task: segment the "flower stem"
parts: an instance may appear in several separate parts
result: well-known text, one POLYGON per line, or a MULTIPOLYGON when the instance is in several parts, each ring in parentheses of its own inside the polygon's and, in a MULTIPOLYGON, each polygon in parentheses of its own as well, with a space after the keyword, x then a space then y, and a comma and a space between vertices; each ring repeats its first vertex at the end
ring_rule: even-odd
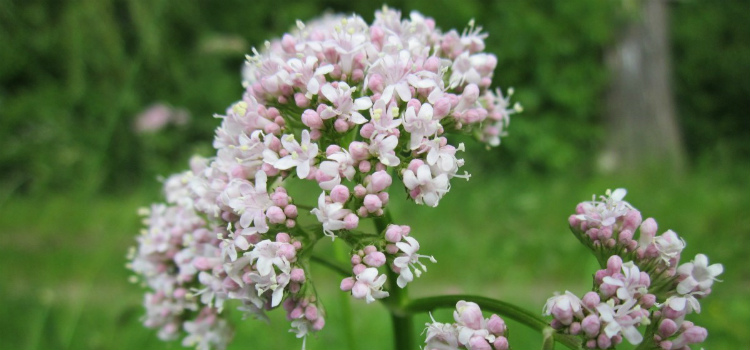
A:
MULTIPOLYGON (((457 302, 461 300, 468 300, 476 303, 483 309, 489 310, 525 325, 540 332, 544 332, 548 325, 546 321, 528 311, 509 303, 485 297, 472 295, 447 295, 443 296, 427 297, 413 300, 406 305, 404 309, 407 313, 427 312, 441 308, 455 308, 457 302)), ((577 337, 558 333, 554 333, 554 340, 571 349, 581 349, 581 341, 577 337)))

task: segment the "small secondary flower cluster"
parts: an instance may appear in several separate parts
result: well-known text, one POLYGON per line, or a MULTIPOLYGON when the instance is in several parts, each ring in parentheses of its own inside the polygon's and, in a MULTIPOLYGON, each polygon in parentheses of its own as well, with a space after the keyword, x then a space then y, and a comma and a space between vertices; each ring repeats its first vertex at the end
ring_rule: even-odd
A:
POLYGON ((569 220, 573 233, 585 244, 592 249, 604 268, 594 274, 594 290, 585 294, 582 299, 570 292, 550 298, 543 309, 543 314, 554 316, 550 326, 562 332, 581 336, 588 348, 607 349, 622 342, 623 337, 632 344, 639 344, 644 341, 664 350, 677 349, 688 349, 688 345, 704 341, 708 331, 684 319, 687 314, 700 312, 700 304, 698 300, 710 294, 712 284, 723 271, 722 264, 709 265, 706 255, 698 254, 693 261, 679 265, 680 255, 686 243, 671 230, 657 236, 657 223, 652 217, 642 221, 641 213, 623 200, 626 192, 623 188, 605 193, 601 200, 580 203, 569 220), (636 328, 642 325, 648 325, 645 338, 636 328), (632 239, 637 229, 640 233, 639 241, 632 239))
POLYGON ((419 244, 406 225, 391 225, 374 234, 358 231, 361 219, 384 221, 393 175, 400 178, 409 197, 417 203, 435 207, 449 190, 452 177, 470 177, 458 172, 464 161, 456 156, 464 145, 451 145, 446 137, 449 132, 470 133, 490 145, 497 145, 518 105, 510 106, 509 96, 489 89, 497 58, 483 52, 485 35, 472 22, 464 33, 438 31, 433 20, 414 12, 404 20, 399 12, 384 7, 369 26, 359 16, 324 18, 306 25, 299 21, 295 31, 265 45, 265 49, 249 57, 242 78, 246 90, 241 100, 228 107, 214 138, 215 157, 193 157, 188 171, 170 177, 165 181, 166 204, 155 204, 147 212, 146 227, 130 257, 132 269, 152 291, 146 296, 146 326, 160 329, 160 337, 171 340, 183 329, 188 333, 183 343, 201 348, 224 348, 230 333, 221 313, 226 300, 239 300, 243 311, 262 318, 265 311, 282 305, 298 337, 321 329, 326 322, 309 275, 309 257, 316 242, 325 237, 340 238, 352 247, 352 276, 343 280, 340 288, 369 303, 390 294, 383 289, 387 276, 378 269, 389 268, 398 275, 396 283, 401 289, 427 269, 419 258, 436 259, 418 254, 419 244), (304 209, 287 194, 286 179, 313 180, 321 189, 316 206, 304 209), (314 228, 302 228, 298 221, 307 218, 317 221, 314 228))
POLYGON ((454 313, 455 323, 443 323, 437 322, 432 318, 433 323, 426 323, 426 329, 425 350, 447 349, 488 350, 505 350, 509 348, 508 340, 505 335, 507 328, 503 319, 494 313, 488 320, 484 318, 481 310, 476 303, 463 301, 457 303, 454 313))

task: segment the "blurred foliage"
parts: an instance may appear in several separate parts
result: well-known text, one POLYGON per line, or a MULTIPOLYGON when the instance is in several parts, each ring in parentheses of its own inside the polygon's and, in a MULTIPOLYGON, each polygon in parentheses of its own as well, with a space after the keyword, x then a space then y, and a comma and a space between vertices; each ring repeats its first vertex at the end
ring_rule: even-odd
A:
MULTIPOLYGON (((290 28, 296 19, 308 20, 327 10, 360 14, 369 22, 381 4, 338 0, 284 2, 282 12, 277 1, 206 1, 128 0, 76 1, 0 0, 0 180, 3 190, 36 193, 62 189, 88 192, 126 190, 185 167, 190 153, 211 154, 212 132, 219 121, 211 117, 242 96, 239 73, 246 52, 290 28), (139 135, 133 131, 134 116, 151 104, 160 102, 189 110, 193 118, 187 126, 167 128, 154 135, 139 135)), ((602 127, 603 95, 608 81, 603 61, 603 52, 612 41, 623 18, 620 1, 581 0, 561 1, 400 0, 388 3, 406 14, 415 9, 435 19, 439 27, 463 29, 472 17, 489 34, 486 50, 498 56, 495 84, 504 89, 513 86, 526 112, 515 117, 499 152, 483 152, 480 145, 470 146, 488 168, 501 167, 536 173, 591 172, 598 151, 606 140, 602 127)), ((750 49, 745 43, 750 31, 746 1, 698 2, 671 2, 676 91, 681 120, 691 158, 712 165, 750 157, 750 119, 745 117, 749 107, 750 49)))

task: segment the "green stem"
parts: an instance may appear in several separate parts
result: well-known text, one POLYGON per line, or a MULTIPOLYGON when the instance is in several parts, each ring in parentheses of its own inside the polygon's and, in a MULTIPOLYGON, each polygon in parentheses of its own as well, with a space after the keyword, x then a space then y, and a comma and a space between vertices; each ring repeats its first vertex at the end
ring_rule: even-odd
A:
MULTIPOLYGON (((348 293, 339 293, 339 302, 341 306, 341 310, 342 318, 344 322, 343 327, 347 342, 347 347, 350 349, 357 349, 355 334, 353 324, 352 312, 348 293)), ((340 242, 334 242, 333 247, 335 258, 340 262, 347 262, 347 258, 346 247, 344 243, 339 241, 340 242)))
MULTIPOLYGON (((413 300, 406 305, 404 311, 411 314, 419 312, 427 312, 441 308, 455 308, 457 302, 461 300, 468 300, 476 303, 483 309, 491 311, 525 325, 542 333, 549 326, 546 321, 530 312, 515 305, 505 302, 485 297, 472 295, 447 295, 445 296, 426 297, 413 300)), ((581 342, 579 338, 574 336, 558 333, 554 333, 554 340, 571 349, 581 349, 581 342)))
POLYGON ((310 255, 310 261, 317 263, 330 269, 345 277, 350 277, 352 274, 352 272, 340 266, 336 263, 330 261, 325 258, 315 255, 310 255))
MULTIPOLYGON (((397 284, 398 274, 387 268, 386 272, 389 289, 388 290, 390 294, 386 301, 391 316, 394 338, 394 350, 401 350, 412 349, 415 345, 412 313, 404 311, 409 302, 407 288, 400 288, 397 284)), ((378 234, 382 234, 392 221, 390 214, 387 210, 382 217, 375 217, 375 224, 378 234)))

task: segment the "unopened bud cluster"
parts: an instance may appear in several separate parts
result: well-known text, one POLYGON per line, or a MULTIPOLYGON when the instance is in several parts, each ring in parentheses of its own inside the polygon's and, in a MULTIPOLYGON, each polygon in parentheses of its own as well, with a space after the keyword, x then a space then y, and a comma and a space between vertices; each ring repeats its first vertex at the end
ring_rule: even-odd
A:
POLYGON ((436 259, 419 254, 419 244, 406 225, 390 225, 383 232, 367 233, 360 230, 361 220, 384 219, 393 177, 399 177, 409 198, 420 204, 436 207, 455 177, 469 178, 458 170, 465 162, 457 155, 465 147, 448 143, 447 133, 469 133, 490 145, 498 145, 512 114, 521 110, 499 91, 489 90, 497 60, 493 54, 483 53, 485 35, 472 22, 464 33, 438 31, 433 20, 415 12, 403 20, 399 12, 383 7, 370 26, 357 16, 331 16, 306 24, 299 21, 295 30, 250 55, 243 73, 244 95, 223 114, 213 144, 217 154, 209 158, 193 157, 188 171, 169 177, 165 182, 166 204, 156 204, 144 212, 146 227, 131 258, 131 268, 147 288, 145 326, 159 329, 161 338, 171 339, 186 331, 183 343, 204 349, 225 347, 231 333, 221 315, 226 301, 236 300, 244 312, 264 318, 264 312, 282 305, 295 333, 300 337, 324 327, 325 315, 314 291, 308 265, 313 245, 324 238, 341 239, 351 246, 352 275, 341 282, 341 289, 369 302, 388 296, 385 268, 397 274, 397 286, 403 288, 427 269, 423 261, 436 259), (321 192, 310 198, 293 198, 287 191, 287 179, 315 181, 321 192), (314 229, 300 227, 299 218, 318 223, 314 229))
POLYGON ((706 255, 698 254, 693 261, 680 264, 680 256, 686 242, 670 229, 658 236, 656 220, 649 218, 643 221, 640 212, 623 200, 626 192, 623 188, 606 193, 601 199, 580 203, 569 219, 571 229, 581 242, 591 248, 603 266, 594 274, 594 290, 587 293, 581 298, 570 292, 550 298, 544 308, 544 314, 553 316, 551 326, 562 332, 581 336, 587 348, 608 349, 622 342, 623 338, 632 344, 639 344, 645 341, 657 348, 666 350, 689 349, 688 344, 704 342, 708 331, 685 319, 688 314, 701 311, 699 300, 711 294, 711 285, 724 270, 721 264, 709 265, 706 255), (637 328, 647 324, 646 339, 637 328), (637 231, 639 235, 638 241, 634 238, 637 231))

